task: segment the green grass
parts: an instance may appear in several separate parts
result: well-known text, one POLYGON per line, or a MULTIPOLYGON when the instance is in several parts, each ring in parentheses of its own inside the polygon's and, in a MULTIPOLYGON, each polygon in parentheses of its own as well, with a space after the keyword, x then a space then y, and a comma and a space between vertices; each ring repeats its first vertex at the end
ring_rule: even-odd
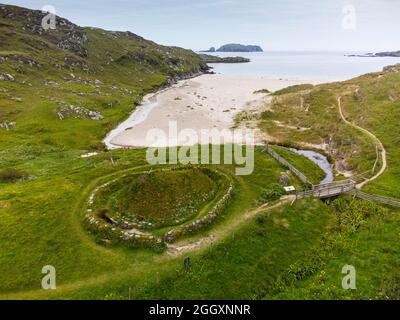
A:
POLYGON ((289 149, 279 146, 272 146, 272 149, 280 155, 301 172, 306 173, 307 178, 314 184, 317 185, 324 179, 326 175, 324 171, 313 163, 313 162, 304 156, 303 155, 299 155, 293 152, 289 149))
POLYGON ((382 214, 381 209, 373 209, 370 204, 357 199, 353 204, 351 224, 354 227, 348 228, 344 227, 349 221, 338 221, 336 225, 341 225, 343 229, 332 231, 326 235, 325 241, 320 243, 315 249, 313 254, 309 255, 300 266, 304 267, 309 265, 312 260, 317 267, 309 275, 286 286, 282 287, 272 295, 268 295, 268 298, 281 299, 352 299, 360 300, 373 299, 400 299, 398 271, 400 261, 397 256, 400 251, 400 247, 397 242, 393 240, 399 232, 398 226, 400 215, 398 210, 390 210, 382 214), (357 290, 351 290, 347 291, 342 289, 342 268, 346 265, 353 265, 356 269, 357 290), (369 213, 370 216, 357 217, 353 215, 360 212, 369 213))
POLYGON ((166 172, 156 172, 132 176, 128 176, 116 182, 101 191, 105 202, 104 208, 110 209, 110 215, 116 217, 121 221, 133 221, 150 223, 156 227, 176 225, 179 221, 185 221, 189 218, 198 213, 201 207, 216 194, 217 183, 213 179, 200 169, 183 169, 166 172))
POLYGON ((273 95, 276 96, 292 93, 296 93, 300 91, 309 90, 314 88, 314 85, 310 84, 301 84, 303 85, 298 85, 290 86, 288 87, 274 92, 273 95))
POLYGON ((350 171, 355 174, 363 173, 372 169, 376 159, 375 142, 364 133, 346 124, 340 117, 338 110, 337 98, 342 95, 342 106, 347 119, 375 134, 383 143, 388 153, 388 168, 384 175, 369 185, 366 190, 373 193, 400 198, 399 187, 398 183, 400 179, 398 146, 400 133, 397 125, 400 111, 399 84, 399 73, 393 72, 380 72, 365 75, 346 82, 319 85, 314 88, 284 91, 275 97, 271 105, 271 111, 263 112, 260 116, 259 127, 270 136, 273 141, 279 144, 313 148, 324 148, 324 152, 334 161, 339 172, 350 171))
POLYGON ((298 259, 312 247, 313 243, 320 238, 329 219, 329 209, 317 201, 306 201, 295 206, 260 214, 266 218, 261 223, 256 219, 254 219, 232 234, 226 241, 205 251, 204 255, 192 257, 190 270, 186 270, 181 267, 162 278, 161 282, 143 288, 144 296, 149 299, 202 299, 206 297, 212 299, 254 299, 261 288, 271 282, 292 263, 298 259), (303 213, 307 207, 307 213, 303 213))
POLYGON ((387 150, 388 162, 388 167, 386 172, 377 180, 367 186, 365 190, 372 193, 398 198, 400 198, 400 152, 398 146, 400 142, 400 133, 398 125, 398 120, 400 116, 400 102, 398 94, 400 89, 399 82, 400 77, 399 73, 378 73, 364 76, 349 82, 353 85, 357 85, 360 89, 358 94, 353 93, 346 96, 343 101, 345 114, 357 124, 369 130, 373 133, 380 139, 387 150))
MULTIPOLYGON (((128 171, 139 172, 148 167, 144 150, 119 150, 107 152, 101 142, 106 133, 132 112, 142 96, 165 85, 171 77, 199 71, 205 66, 193 52, 158 45, 129 33, 114 33, 96 29, 78 28, 77 32, 86 34, 89 40, 82 48, 63 50, 56 45, 67 36, 64 29, 41 36, 22 28, 27 11, 13 7, 7 8, 16 12, 13 20, 0 15, 2 54, 12 53, 37 61, 41 67, 27 65, 10 59, 0 65, 0 73, 12 73, 16 81, 2 81, 0 91, 0 122, 15 121, 17 125, 9 130, 0 129, 0 172, 6 172, 5 177, 15 177, 17 172, 29 175, 28 179, 7 179, 0 184, 0 299, 91 299, 198 298, 202 299, 301 298, 398 298, 399 277, 395 274, 399 267, 398 256, 399 212, 391 211, 381 215, 369 214, 371 208, 357 201, 343 214, 340 207, 330 207, 317 200, 306 200, 248 217, 249 212, 261 205, 269 196, 279 194, 276 185, 284 168, 263 152, 256 150, 254 174, 247 176, 235 176, 235 165, 208 166, 234 179, 235 189, 231 200, 212 225, 179 241, 219 238, 215 243, 189 253, 192 268, 183 270, 183 258, 149 250, 99 244, 94 236, 88 233, 83 223, 88 197, 98 185, 128 171), (58 120, 58 109, 69 104, 101 112, 104 120, 74 119, 58 120), (340 291, 341 276, 339 268, 342 264, 354 264, 359 271, 359 290, 351 293, 340 291), (53 264, 57 271, 57 291, 41 291, 42 267, 53 264), (282 282, 292 269, 304 275, 295 282, 282 282), (82 154, 93 151, 100 152, 95 158, 81 158, 82 154), (309 263, 317 259, 316 266, 309 263)), ((399 190, 397 113, 398 100, 381 103, 391 95, 396 96, 400 74, 369 75, 346 83, 294 89, 275 97, 272 112, 264 113, 260 126, 281 142, 292 146, 293 142, 326 143, 332 136, 335 153, 330 155, 334 159, 344 155, 349 168, 361 171, 372 168, 376 153, 369 139, 341 123, 337 113, 336 97, 349 91, 356 84, 362 87, 361 96, 345 98, 344 103, 345 113, 355 121, 376 133, 383 141, 389 152, 389 171, 366 190, 396 196, 399 190), (305 131, 276 125, 275 121, 281 121, 293 127, 311 127, 305 131), (299 112, 300 94, 304 99, 304 111, 299 112)), ((281 152, 311 179, 317 181, 322 174, 319 168, 304 158, 279 148, 281 152)), ((172 185, 165 184, 166 190, 154 202, 155 208, 164 209, 164 198, 168 191, 181 192, 172 185)), ((291 175, 290 184, 301 187, 300 182, 291 175)))
MULTIPOLYGON (((3 218, 0 223, 1 239, 1 272, 2 294, 16 292, 34 290, 30 298, 49 297, 60 294, 64 295, 66 289, 71 297, 82 297, 81 288, 89 285, 98 278, 106 278, 112 288, 114 276, 120 275, 125 278, 130 276, 132 267, 138 275, 143 272, 144 279, 150 270, 155 270, 154 263, 159 260, 164 262, 155 265, 163 271, 165 258, 146 251, 121 248, 109 248, 97 245, 84 229, 82 224, 83 214, 80 209, 94 187, 98 178, 115 172, 146 164, 144 151, 125 150, 102 155, 89 159, 80 159, 77 154, 75 157, 63 158, 57 153, 53 154, 52 162, 54 167, 48 166, 46 172, 30 181, 0 187, 0 203, 3 218), (54 293, 39 291, 41 275, 40 271, 43 265, 53 264, 58 270, 58 284, 61 290, 54 293), (115 167, 108 158, 112 155, 116 163, 115 167), (71 287, 80 287, 74 291, 71 287)), ((227 222, 236 220, 247 210, 257 205, 256 200, 264 188, 278 181, 281 169, 278 164, 263 153, 258 153, 256 159, 256 170, 253 175, 246 177, 237 177, 238 188, 232 202, 226 210, 218 219, 212 228, 223 228, 227 222)), ((99 298, 104 298, 110 288, 97 292, 99 298)), ((234 166, 220 168, 233 175, 234 166)), ((38 167, 44 162, 36 160, 38 167)), ((175 262, 174 266, 181 263, 175 262)))

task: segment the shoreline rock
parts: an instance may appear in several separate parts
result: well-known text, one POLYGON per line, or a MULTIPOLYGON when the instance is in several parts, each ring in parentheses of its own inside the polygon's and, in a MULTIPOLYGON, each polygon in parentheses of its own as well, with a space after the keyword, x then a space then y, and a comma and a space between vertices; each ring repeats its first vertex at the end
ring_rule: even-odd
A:
POLYGON ((241 57, 221 57, 210 55, 204 54, 200 54, 200 57, 207 63, 247 63, 251 62, 251 60, 247 58, 241 57))
POLYGON ((379 57, 400 57, 400 51, 396 51, 392 52, 385 52, 371 53, 361 54, 357 54, 345 55, 348 57, 370 57, 374 58, 379 57))

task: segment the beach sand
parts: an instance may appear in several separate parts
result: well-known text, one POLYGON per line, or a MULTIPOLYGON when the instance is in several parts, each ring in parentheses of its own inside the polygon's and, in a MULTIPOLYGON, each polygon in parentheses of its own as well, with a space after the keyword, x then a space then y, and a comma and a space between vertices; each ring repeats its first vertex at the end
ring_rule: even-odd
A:
MULTIPOLYGON (((147 139, 148 132, 153 129, 160 129, 168 135, 171 121, 177 123, 177 130, 190 129, 200 137, 201 130, 216 130, 232 129, 236 115, 244 110, 252 110, 267 102, 271 97, 266 94, 254 92, 263 89, 274 91, 290 86, 307 83, 317 84, 322 82, 316 81, 281 79, 269 79, 265 77, 253 77, 218 75, 203 75, 192 79, 181 81, 172 87, 155 94, 146 96, 143 103, 131 117, 110 133, 105 142, 110 147, 138 147, 161 146, 190 145, 196 144, 201 141, 192 141, 197 137, 177 141, 157 142, 147 139)), ((235 141, 224 140, 223 143, 231 143, 235 141)))

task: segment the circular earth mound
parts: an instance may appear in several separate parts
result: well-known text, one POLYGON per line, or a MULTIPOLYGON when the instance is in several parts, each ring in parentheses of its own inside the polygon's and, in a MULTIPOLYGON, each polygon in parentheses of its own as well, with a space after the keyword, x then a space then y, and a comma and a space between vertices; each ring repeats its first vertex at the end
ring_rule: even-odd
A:
POLYGON ((110 220, 123 225, 137 227, 141 229, 150 230, 178 225, 196 216, 206 204, 216 196, 222 177, 210 170, 203 168, 188 168, 179 170, 157 171, 129 175, 112 182, 97 193, 95 206, 99 212, 110 220))
POLYGON ((210 225, 227 204, 233 191, 233 180, 225 174, 221 172, 202 167, 180 167, 169 169, 159 169, 142 172, 126 173, 111 181, 105 183, 94 189, 88 200, 87 213, 85 219, 87 229, 103 242, 111 243, 123 241, 131 246, 152 246, 174 241, 178 238, 210 225))
POLYGON ((110 195, 107 208, 109 209, 111 217, 117 220, 135 224, 135 223, 142 227, 157 228, 171 226, 182 223, 197 214, 203 205, 215 195, 217 187, 217 182, 210 177, 207 171, 200 169, 187 169, 165 172, 156 172, 130 177, 124 181, 117 182, 120 188, 114 193, 110 195))

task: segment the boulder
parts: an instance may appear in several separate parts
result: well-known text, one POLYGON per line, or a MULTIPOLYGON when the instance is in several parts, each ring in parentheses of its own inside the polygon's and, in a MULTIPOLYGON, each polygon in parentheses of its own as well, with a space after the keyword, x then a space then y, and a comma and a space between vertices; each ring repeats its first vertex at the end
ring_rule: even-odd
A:
POLYGON ((14 81, 15 79, 13 75, 9 74, 0 74, 0 80, 3 81, 5 80, 10 81, 14 81))
POLYGON ((285 173, 281 173, 281 178, 280 176, 279 184, 282 186, 288 186, 289 182, 289 180, 290 180, 288 175, 285 173))

